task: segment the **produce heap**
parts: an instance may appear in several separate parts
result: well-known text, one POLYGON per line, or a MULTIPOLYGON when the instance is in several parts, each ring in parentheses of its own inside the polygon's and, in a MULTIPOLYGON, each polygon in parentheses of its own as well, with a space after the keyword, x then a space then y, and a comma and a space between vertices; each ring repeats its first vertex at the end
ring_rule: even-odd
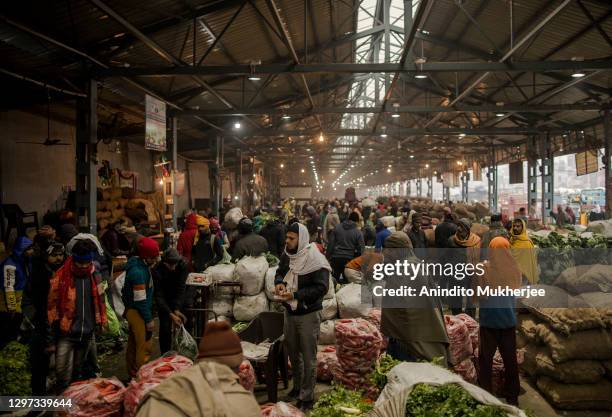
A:
POLYGON ((31 395, 31 387, 30 382, 31 378, 29 356, 29 350, 27 346, 17 342, 9 342, 0 352, 0 391, 2 395, 11 396, 24 396, 31 395))

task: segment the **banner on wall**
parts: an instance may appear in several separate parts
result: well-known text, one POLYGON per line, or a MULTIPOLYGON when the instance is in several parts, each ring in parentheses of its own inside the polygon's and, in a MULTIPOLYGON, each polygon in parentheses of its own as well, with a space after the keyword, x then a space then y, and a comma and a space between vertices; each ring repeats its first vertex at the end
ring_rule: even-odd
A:
POLYGON ((185 173, 176 171, 174 172, 175 178, 175 195, 177 196, 181 196, 184 194, 185 190, 185 173))
POLYGON ((163 102, 151 96, 147 95, 145 97, 146 114, 145 129, 145 149, 157 151, 166 151, 166 104, 163 102))

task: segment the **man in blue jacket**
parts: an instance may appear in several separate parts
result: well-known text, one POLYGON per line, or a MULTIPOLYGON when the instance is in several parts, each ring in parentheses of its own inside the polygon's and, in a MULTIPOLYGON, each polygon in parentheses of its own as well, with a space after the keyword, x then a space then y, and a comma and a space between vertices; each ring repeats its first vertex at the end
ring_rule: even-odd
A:
POLYGON ((129 333, 126 354, 127 369, 130 376, 135 377, 140 367, 150 359, 154 326, 152 312, 153 290, 153 281, 151 271, 159 261, 160 256, 158 243, 150 238, 144 237, 139 240, 137 247, 138 256, 134 256, 129 259, 126 266, 126 276, 122 294, 126 309, 125 315, 129 326, 129 333))
POLYGON ((29 274, 31 270, 31 260, 33 253, 32 241, 24 236, 21 236, 16 239, 11 255, 0 264, 0 349, 10 342, 17 339, 23 316, 21 307, 23 292, 26 286, 29 274))

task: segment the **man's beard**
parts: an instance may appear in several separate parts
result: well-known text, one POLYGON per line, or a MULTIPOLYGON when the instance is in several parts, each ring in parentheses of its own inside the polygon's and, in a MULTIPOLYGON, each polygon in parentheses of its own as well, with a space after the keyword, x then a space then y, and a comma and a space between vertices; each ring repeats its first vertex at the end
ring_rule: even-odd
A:
POLYGON ((287 247, 286 249, 287 253, 292 254, 296 254, 297 252, 297 247, 293 249, 291 249, 287 247))

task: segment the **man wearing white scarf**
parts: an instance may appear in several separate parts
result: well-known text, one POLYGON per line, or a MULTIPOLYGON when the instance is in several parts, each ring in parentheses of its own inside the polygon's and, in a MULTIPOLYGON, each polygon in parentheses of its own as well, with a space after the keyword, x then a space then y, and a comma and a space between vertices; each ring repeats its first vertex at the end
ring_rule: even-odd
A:
POLYGON ((293 388, 289 396, 298 399, 298 406, 303 410, 308 410, 312 408, 314 400, 314 389, 316 381, 316 364, 317 344, 321 319, 322 301, 328 289, 331 268, 327 260, 314 243, 309 243, 310 237, 306 226, 299 223, 295 223, 289 226, 286 236, 285 256, 289 259, 289 263, 282 262, 277 271, 275 282, 277 298, 284 303, 286 309, 284 324, 284 335, 288 348, 293 370, 293 388))

